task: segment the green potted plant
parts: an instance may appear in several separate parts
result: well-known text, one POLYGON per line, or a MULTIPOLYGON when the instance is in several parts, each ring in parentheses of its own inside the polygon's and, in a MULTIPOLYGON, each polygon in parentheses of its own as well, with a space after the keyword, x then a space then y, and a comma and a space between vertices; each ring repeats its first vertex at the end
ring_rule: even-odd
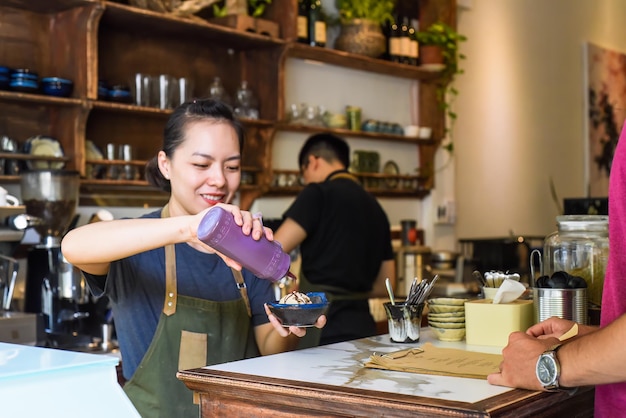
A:
POLYGON ((393 20, 392 14, 396 4, 396 0, 336 0, 336 6, 339 13, 339 17, 338 22, 341 27, 341 32, 335 43, 336 49, 372 57, 377 57, 383 54, 386 48, 386 39, 382 32, 382 25, 393 20))
MULTIPOLYGON (((441 81, 438 85, 437 94, 437 98, 440 105, 444 110, 451 123, 446 128, 446 133, 450 132, 457 117, 456 113, 451 108, 452 103, 458 94, 458 90, 453 85, 454 78, 464 72, 458 62, 467 58, 463 54, 459 52, 459 44, 467 40, 467 37, 459 33, 449 25, 441 22, 436 22, 424 30, 416 32, 416 37, 420 46, 420 55, 421 65, 425 67, 434 66, 433 68, 441 68, 442 73, 441 81)), ((453 143, 451 140, 443 147, 451 153, 453 150, 453 143)))
POLYGON ((213 6, 213 12, 215 17, 223 17, 229 14, 240 14, 238 11, 244 12, 253 17, 259 17, 263 15, 267 6, 271 4, 271 0, 247 0, 245 1, 240 1, 236 2, 230 1, 225 1, 223 5, 215 4, 213 6), (233 5, 236 5, 237 9, 233 12, 233 5))
POLYGON ((396 0, 336 0, 336 5, 341 20, 347 23, 352 21, 355 19, 366 19, 382 25, 393 20, 392 14, 396 4, 396 0))

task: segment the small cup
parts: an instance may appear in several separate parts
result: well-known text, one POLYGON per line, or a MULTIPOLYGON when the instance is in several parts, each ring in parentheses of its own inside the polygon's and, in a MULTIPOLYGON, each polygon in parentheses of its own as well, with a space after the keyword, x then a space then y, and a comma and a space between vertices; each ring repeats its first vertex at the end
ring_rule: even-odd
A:
POLYGON ((407 343, 413 343, 419 341, 424 303, 416 305, 408 305, 404 303, 400 303, 392 304, 388 302, 383 304, 386 312, 390 337, 392 342, 407 343))
POLYGON ((157 76, 153 76, 151 81, 152 85, 151 100, 152 106, 161 109, 172 109, 180 103, 179 90, 179 82, 176 78, 166 74, 162 74, 157 76))
POLYGON ((5 188, 0 187, 0 206, 18 206, 20 203, 18 198, 12 195, 8 194, 8 193, 5 188))
POLYGON ((432 134, 432 128, 430 127, 419 127, 418 133, 418 137, 421 139, 430 139, 430 138, 432 134))
MULTIPOLYGON (((119 160, 128 161, 133 161, 133 150, 131 145, 127 144, 123 144, 119 146, 119 160)), ((135 180, 135 167, 129 164, 123 166, 123 169, 120 169, 120 175, 126 180, 135 180)))
POLYGON ((483 289, 484 299, 489 299, 493 300, 493 299, 497 292, 499 288, 495 287, 484 287, 483 286, 482 291, 483 289))
POLYGON ((145 74, 137 73, 134 77, 133 83, 131 85, 135 104, 139 106, 143 106, 147 107, 151 105, 152 101, 151 97, 152 89, 152 77, 145 74))
POLYGON ((354 106, 346 106, 346 112, 347 126, 349 130, 356 131, 360 131, 361 127, 361 108, 354 106))
POLYGON ((190 78, 186 77, 178 78, 178 92, 177 96, 173 99, 175 107, 184 103, 192 100, 194 96, 193 91, 194 86, 190 78), (176 102, 175 98, 178 98, 178 102, 176 102))
MULTIPOLYGON (((107 175, 105 176, 109 179, 116 180, 120 177, 120 167, 117 165, 109 165, 107 171, 107 175)), ((116 152, 117 146, 113 143, 107 143, 106 146, 106 160, 116 160, 117 158, 116 152)))
POLYGON ((419 127, 415 125, 409 125, 404 127, 404 135, 410 137, 417 137, 419 132, 419 127))

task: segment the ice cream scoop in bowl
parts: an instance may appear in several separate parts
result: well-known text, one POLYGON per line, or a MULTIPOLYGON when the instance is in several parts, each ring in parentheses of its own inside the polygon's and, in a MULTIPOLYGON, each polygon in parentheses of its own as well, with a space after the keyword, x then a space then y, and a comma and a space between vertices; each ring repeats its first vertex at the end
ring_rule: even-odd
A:
POLYGON ((292 326, 305 327, 313 327, 319 317, 327 312, 329 304, 324 292, 312 292, 304 294, 296 292, 292 292, 284 297, 279 301, 267 304, 270 310, 281 322, 284 327, 292 326))

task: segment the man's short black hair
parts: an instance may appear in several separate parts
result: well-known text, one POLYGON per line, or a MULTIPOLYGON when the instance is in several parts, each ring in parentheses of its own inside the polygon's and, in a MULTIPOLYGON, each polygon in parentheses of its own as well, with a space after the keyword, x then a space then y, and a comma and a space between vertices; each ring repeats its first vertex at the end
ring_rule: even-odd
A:
POLYGON ((309 137, 301 149, 298 158, 299 166, 304 167, 307 163, 309 154, 321 158, 329 162, 338 161, 347 169, 350 164, 350 148, 347 142, 343 139, 332 134, 324 133, 320 133, 309 137))

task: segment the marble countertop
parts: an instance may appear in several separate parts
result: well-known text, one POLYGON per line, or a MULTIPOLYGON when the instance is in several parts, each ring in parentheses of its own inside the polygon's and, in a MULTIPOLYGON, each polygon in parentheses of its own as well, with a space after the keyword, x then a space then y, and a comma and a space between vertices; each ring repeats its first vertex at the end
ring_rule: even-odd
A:
POLYGON ((465 349, 465 350, 499 354, 502 348, 497 347, 468 345, 464 342, 444 342, 437 340, 428 328, 422 328, 420 341, 413 344, 392 343, 388 335, 384 335, 301 350, 210 366, 205 369, 292 380, 302 382, 354 388, 472 403, 504 393, 512 389, 504 387, 492 386, 485 380, 418 374, 365 368, 364 364, 373 353, 388 353, 407 348, 420 346, 427 342, 440 347, 465 349))

